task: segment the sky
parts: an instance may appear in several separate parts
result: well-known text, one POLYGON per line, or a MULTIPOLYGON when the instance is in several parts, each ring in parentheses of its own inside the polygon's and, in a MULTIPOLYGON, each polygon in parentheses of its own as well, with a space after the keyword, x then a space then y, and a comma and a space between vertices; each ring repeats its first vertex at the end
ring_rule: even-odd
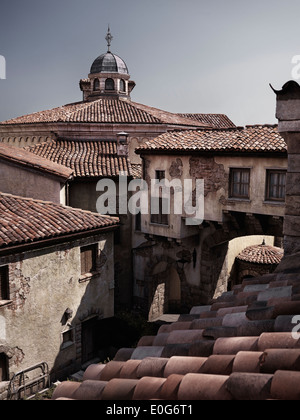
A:
POLYGON ((300 0, 205 0, 0 0, 0 55, 6 60, 6 79, 0 79, 0 121, 82 100, 82 93, 79 88, 79 80, 88 76, 93 61, 107 50, 105 38, 109 24, 113 38, 111 51, 121 57, 127 64, 131 78, 137 83, 131 95, 133 101, 172 112, 187 113, 224 113, 237 125, 276 123, 275 112, 276 98, 268 83, 279 89, 293 77, 292 57, 300 55, 300 0))

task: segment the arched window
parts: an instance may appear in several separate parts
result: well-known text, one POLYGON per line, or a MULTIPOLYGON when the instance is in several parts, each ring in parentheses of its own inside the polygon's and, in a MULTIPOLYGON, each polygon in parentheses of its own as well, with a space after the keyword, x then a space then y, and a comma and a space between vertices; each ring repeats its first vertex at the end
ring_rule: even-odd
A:
POLYGON ((114 84, 114 80, 112 79, 106 79, 105 86, 105 90, 113 90, 115 89, 114 84))
POLYGON ((126 91, 125 82, 122 78, 120 81, 120 91, 125 92, 126 91))
POLYGON ((8 379, 8 361, 7 357, 4 353, 0 353, 0 382, 7 381, 8 379))
POLYGON ((99 79, 95 79, 94 82, 93 90, 96 91, 100 89, 100 84, 99 79))

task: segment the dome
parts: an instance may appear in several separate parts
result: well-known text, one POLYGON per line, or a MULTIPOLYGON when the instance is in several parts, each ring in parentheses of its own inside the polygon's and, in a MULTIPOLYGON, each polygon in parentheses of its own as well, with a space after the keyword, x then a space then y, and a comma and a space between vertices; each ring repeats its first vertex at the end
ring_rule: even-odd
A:
POLYGON ((253 263, 270 265, 275 264, 279 264, 283 257, 284 252, 283 249, 262 244, 262 245, 248 247, 241 252, 237 257, 238 260, 253 263))
POLYGON ((103 54, 100 56, 93 62, 90 73, 92 74, 103 73, 112 73, 129 74, 127 66, 125 62, 118 56, 110 52, 106 52, 108 53, 103 54))

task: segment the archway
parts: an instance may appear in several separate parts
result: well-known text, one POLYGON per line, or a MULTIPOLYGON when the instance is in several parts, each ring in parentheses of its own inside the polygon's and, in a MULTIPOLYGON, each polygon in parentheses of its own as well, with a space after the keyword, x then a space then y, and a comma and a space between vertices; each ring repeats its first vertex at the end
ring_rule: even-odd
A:
POLYGON ((172 260, 166 261, 164 260, 157 263, 153 268, 152 273, 149 279, 149 315, 148 313, 149 320, 154 320, 166 313, 179 313, 181 305, 181 296, 182 282, 179 274, 176 268, 176 262, 172 260))

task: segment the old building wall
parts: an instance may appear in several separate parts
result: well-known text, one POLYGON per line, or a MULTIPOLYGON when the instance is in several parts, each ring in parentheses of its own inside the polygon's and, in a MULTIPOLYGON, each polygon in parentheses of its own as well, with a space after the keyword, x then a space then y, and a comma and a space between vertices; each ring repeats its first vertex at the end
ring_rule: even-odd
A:
POLYGON ((47 201, 51 201, 55 203, 60 204, 64 196, 63 192, 64 188, 59 179, 53 177, 49 175, 48 176, 44 175, 39 172, 11 164, 1 161, 0 168, 1 192, 7 193, 24 197, 32 198, 47 201))
POLYGON ((52 373, 52 378, 74 371, 81 365, 81 323, 91 317, 105 318, 114 316, 114 302, 113 233, 107 233, 76 242, 43 249, 0 259, 0 266, 9 265, 9 285, 10 301, 0 303, 0 348, 7 348, 5 352, 9 359, 9 369, 10 377, 14 373, 43 361, 47 362, 52 373), (80 250, 82 246, 90 245, 94 243, 98 244, 98 251, 96 271, 92 276, 82 276, 80 250), (63 346, 63 333, 72 329, 73 341, 63 346), (64 318, 67 308, 71 315, 68 320, 64 318))
MULTIPOLYGON (((270 155, 266 157, 230 156, 208 156, 204 155, 184 156, 161 155, 154 154, 145 157, 145 164, 146 180, 149 186, 149 198, 151 181, 155 179, 156 171, 165 171, 165 177, 171 182, 176 179, 180 180, 183 187, 185 179, 192 179, 195 190, 195 179, 204 179, 204 219, 210 221, 223 222, 223 211, 229 211, 270 215, 283 218, 286 203, 266 201, 266 175, 268 169, 278 169, 287 170, 287 159, 283 157, 274 157, 270 155), (250 189, 250 199, 236 199, 230 197, 229 182, 231 168, 251 168, 250 189)), ((142 232, 150 234, 179 239, 193 234, 193 227, 186 227, 182 221, 182 217, 189 217, 183 209, 182 215, 174 215, 174 200, 171 199, 171 209, 168 226, 153 224, 149 214, 142 217, 142 232)), ((171 191, 171 198, 175 195, 171 191)))
MULTIPOLYGON (((115 301, 116 309, 130 309, 132 301, 132 294, 133 282, 131 242, 132 238, 132 217, 129 213, 120 215, 118 214, 119 204, 118 206, 119 200, 117 195, 116 202, 117 206, 116 208, 118 217, 120 218, 120 228, 115 232, 114 249, 115 256, 114 260, 115 272, 115 301)), ((84 180, 75 179, 69 186, 69 204, 71 207, 78 208, 94 212, 97 212, 97 201, 102 193, 96 190, 98 179, 84 180)), ((118 178, 116 181, 116 192, 118 195, 118 178)))

